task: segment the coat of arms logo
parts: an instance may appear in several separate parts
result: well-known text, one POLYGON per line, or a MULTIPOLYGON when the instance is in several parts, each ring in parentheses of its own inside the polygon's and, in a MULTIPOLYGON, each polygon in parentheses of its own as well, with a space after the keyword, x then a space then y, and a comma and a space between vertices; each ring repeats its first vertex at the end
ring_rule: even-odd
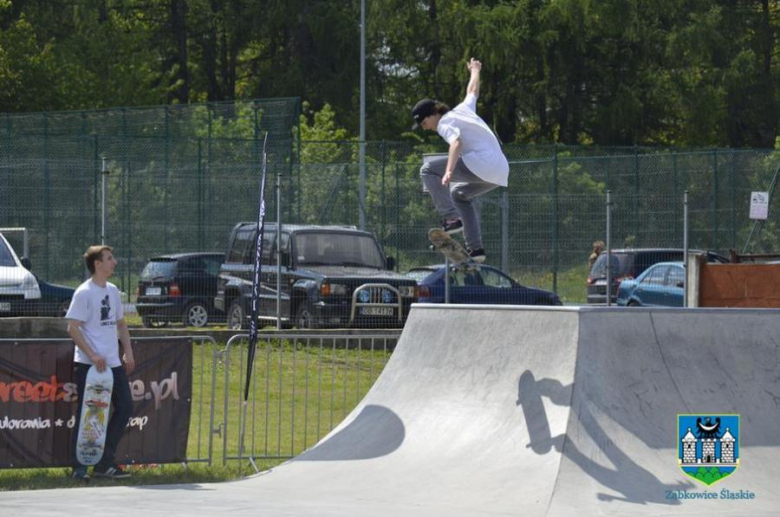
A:
POLYGON ((739 415, 697 414, 678 415, 678 463, 681 469, 688 475, 709 486, 730 476, 740 466, 739 451, 740 422, 739 415))

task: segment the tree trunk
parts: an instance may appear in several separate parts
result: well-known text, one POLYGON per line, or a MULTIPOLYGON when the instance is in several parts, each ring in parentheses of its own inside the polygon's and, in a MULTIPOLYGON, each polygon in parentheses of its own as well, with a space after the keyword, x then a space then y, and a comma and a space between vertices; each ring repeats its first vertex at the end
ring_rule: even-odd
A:
POLYGON ((218 14, 220 10, 220 1, 212 0, 210 6, 211 14, 209 24, 208 31, 204 39, 203 48, 204 70, 205 70, 207 87, 207 101, 218 101, 223 100, 222 94, 217 74, 218 34, 218 14))
POLYGON ((173 81, 181 83, 173 94, 173 98, 184 104, 189 103, 189 96, 190 80, 188 66, 187 37, 186 22, 187 4, 186 0, 170 0, 170 19, 171 31, 175 52, 172 62, 178 65, 178 69, 173 81))

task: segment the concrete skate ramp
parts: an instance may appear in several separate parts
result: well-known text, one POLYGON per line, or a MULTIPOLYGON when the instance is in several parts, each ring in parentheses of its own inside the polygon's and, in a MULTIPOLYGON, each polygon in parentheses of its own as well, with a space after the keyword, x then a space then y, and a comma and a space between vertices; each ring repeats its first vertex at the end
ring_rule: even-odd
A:
POLYGON ((425 516, 780 515, 780 312, 775 310, 551 308, 415 305, 393 357, 368 395, 339 427, 312 449, 273 471, 236 482, 208 485, 79 489, 0 494, 0 513, 7 515, 12 508, 24 515, 61 515, 63 508, 82 515, 99 514, 107 507, 119 515, 200 515, 215 514, 285 516, 425 516), (740 467, 732 476, 709 488, 688 477, 677 468, 677 413, 741 414, 740 467), (680 494, 714 493, 719 497, 722 490, 755 494, 752 500, 679 500, 680 494))

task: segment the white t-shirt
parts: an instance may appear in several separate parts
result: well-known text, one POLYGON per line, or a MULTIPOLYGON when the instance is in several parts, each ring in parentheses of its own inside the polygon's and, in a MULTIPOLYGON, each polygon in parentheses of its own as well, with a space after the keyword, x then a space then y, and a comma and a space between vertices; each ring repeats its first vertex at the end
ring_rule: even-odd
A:
MULTIPOLYGON (((88 344, 100 355, 106 359, 107 365, 112 368, 120 366, 117 322, 123 319, 123 309, 119 292, 115 285, 107 282, 106 287, 100 287, 90 279, 81 284, 76 290, 65 318, 83 322, 80 329, 88 344)), ((82 350, 76 346, 74 360, 81 363, 93 364, 82 350)))
POLYGON ((456 139, 460 138, 461 144, 461 155, 466 167, 483 180, 505 187, 508 183, 509 166, 506 158, 495 135, 487 125, 476 113, 476 95, 468 94, 463 102, 450 111, 443 115, 438 124, 437 131, 448 144, 452 144, 456 139))

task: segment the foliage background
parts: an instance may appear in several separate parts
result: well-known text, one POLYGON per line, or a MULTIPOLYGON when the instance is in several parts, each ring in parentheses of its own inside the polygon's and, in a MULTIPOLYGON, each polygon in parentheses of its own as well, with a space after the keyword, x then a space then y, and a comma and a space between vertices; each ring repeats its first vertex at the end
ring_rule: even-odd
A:
MULTIPOLYGON (((483 88, 479 109, 505 143, 564 143, 569 144, 711 146, 773 148, 780 119, 780 68, 777 61, 780 6, 776 0, 380 0, 367 2, 368 140, 409 138, 409 109, 419 97, 432 96, 455 105, 462 96, 467 78, 464 61, 472 55, 484 61, 483 88)), ((276 97, 299 97, 308 103, 307 117, 330 105, 336 125, 355 136, 358 126, 360 0, 226 0, 0 0, 0 112, 69 110, 276 97)))

